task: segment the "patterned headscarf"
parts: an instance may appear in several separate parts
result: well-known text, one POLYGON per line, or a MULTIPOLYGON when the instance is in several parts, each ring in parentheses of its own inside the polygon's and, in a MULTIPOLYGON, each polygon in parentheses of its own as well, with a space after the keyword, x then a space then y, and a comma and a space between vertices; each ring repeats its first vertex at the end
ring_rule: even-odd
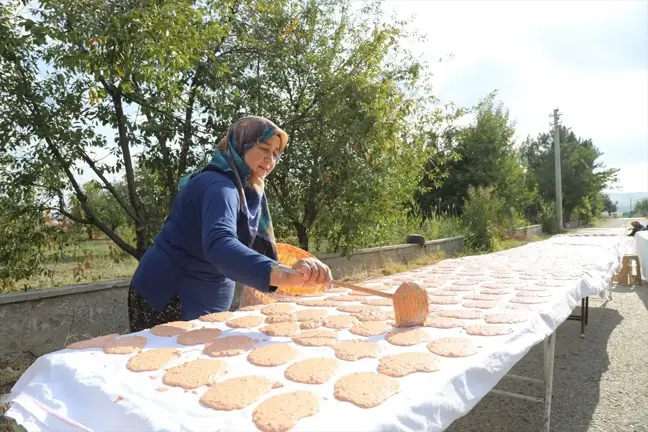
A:
POLYGON ((244 238, 238 239, 256 251, 274 260, 278 260, 271 218, 265 192, 255 190, 251 187, 250 180, 252 173, 244 160, 245 153, 259 143, 266 142, 277 134, 281 140, 281 151, 286 147, 288 137, 286 133, 268 119, 256 116, 248 116, 241 119, 232 125, 214 153, 209 164, 200 170, 182 178, 179 183, 179 189, 185 186, 193 177, 206 170, 211 170, 223 173, 234 181, 239 193, 240 201, 238 224, 239 229, 244 223, 248 230, 243 230, 244 238), (260 193, 259 207, 250 212, 245 193, 246 190, 253 193, 260 193))

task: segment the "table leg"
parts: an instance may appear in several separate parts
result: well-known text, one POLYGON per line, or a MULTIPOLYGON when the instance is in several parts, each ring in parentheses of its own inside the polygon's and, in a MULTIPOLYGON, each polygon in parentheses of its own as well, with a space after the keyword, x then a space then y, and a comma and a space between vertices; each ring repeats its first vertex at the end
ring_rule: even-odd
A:
POLYGON ((545 393, 544 403, 545 407, 544 414, 544 425, 543 432, 550 432, 551 408, 552 402, 553 380, 554 367, 555 347, 555 342, 556 334, 554 332, 545 339, 543 344, 544 360, 544 371, 545 393))

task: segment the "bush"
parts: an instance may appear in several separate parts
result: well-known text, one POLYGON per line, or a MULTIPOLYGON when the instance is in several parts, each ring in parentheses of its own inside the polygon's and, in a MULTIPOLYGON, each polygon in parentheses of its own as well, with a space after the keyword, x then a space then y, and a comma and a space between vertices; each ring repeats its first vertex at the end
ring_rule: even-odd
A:
POLYGON ((504 201, 494 193, 492 188, 475 188, 471 186, 468 190, 468 194, 464 204, 462 219, 466 232, 465 243, 468 248, 476 252, 489 252, 495 250, 497 239, 497 225, 502 220, 504 201))
POLYGON ((556 217, 556 210, 555 203, 550 201, 541 201, 539 207, 539 221, 542 226, 543 232, 549 234, 553 234, 559 232, 556 217))

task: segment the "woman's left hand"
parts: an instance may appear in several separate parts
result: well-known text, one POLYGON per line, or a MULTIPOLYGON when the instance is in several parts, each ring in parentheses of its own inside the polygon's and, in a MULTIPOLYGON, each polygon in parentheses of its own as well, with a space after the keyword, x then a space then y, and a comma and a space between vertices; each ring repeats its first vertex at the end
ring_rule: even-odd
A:
POLYGON ((330 268, 318 259, 314 258, 305 258, 299 260, 293 265, 293 269, 302 274, 302 279, 304 282, 304 286, 317 285, 323 285, 328 286, 332 280, 332 276, 330 268))

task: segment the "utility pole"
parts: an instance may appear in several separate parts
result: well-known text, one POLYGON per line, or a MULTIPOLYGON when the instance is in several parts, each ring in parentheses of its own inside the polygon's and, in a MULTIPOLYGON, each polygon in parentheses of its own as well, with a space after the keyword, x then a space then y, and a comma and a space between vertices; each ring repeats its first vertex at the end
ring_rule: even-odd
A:
POLYGON ((553 114, 554 140, 555 166, 555 182, 556 204, 556 213, 557 223, 559 231, 563 231, 563 216, 562 193, 561 157, 560 147, 559 124, 559 118, 560 114, 558 109, 554 109, 553 114))

